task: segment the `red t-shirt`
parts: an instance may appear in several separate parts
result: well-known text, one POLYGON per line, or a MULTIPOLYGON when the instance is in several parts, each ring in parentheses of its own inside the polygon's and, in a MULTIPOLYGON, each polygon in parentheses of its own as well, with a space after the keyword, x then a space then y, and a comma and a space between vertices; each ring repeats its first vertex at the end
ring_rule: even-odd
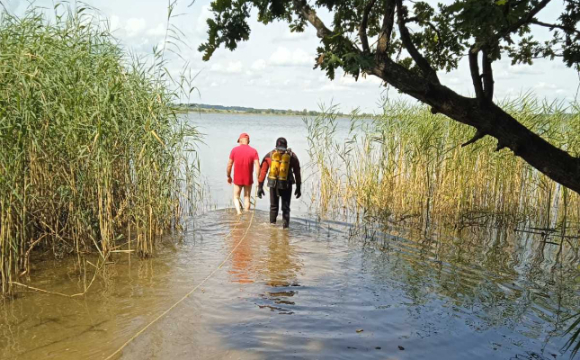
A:
POLYGON ((248 145, 243 144, 231 149, 230 158, 234 163, 234 184, 241 186, 247 186, 253 184, 254 161, 260 161, 256 150, 248 145))

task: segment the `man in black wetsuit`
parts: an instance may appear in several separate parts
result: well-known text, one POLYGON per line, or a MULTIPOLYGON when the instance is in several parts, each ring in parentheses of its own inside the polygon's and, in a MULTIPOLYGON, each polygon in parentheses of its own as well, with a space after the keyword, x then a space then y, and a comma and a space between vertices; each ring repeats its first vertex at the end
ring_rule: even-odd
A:
POLYGON ((258 196, 260 198, 265 195, 264 188, 264 182, 268 174, 268 186, 270 189, 270 223, 275 224, 278 215, 280 203, 280 197, 282 200, 282 209, 283 227, 288 228, 290 220, 290 205, 292 193, 292 185, 296 185, 295 193, 297 200, 301 195, 301 176, 300 163, 298 158, 287 145, 287 140, 282 137, 277 139, 275 149, 270 152, 263 158, 259 177, 258 196))

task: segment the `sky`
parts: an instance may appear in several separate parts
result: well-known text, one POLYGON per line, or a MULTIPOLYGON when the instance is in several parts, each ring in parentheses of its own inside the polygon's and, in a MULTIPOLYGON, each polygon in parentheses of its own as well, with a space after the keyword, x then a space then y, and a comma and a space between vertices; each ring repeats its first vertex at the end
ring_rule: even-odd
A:
MULTIPOLYGON (((179 0, 170 23, 183 32, 179 53, 181 57, 168 56, 168 70, 177 75, 187 63, 192 74, 197 74, 194 83, 198 91, 192 94, 189 102, 233 106, 302 110, 317 110, 322 106, 337 105, 345 112, 358 108, 365 112, 380 113, 383 98, 406 98, 393 89, 387 91, 378 78, 371 76, 357 80, 338 74, 334 81, 329 80, 322 71, 313 69, 316 47, 320 44, 311 26, 303 33, 291 33, 285 23, 263 25, 254 20, 250 23, 252 31, 249 41, 242 42, 234 52, 220 47, 209 62, 204 62, 196 48, 207 38, 207 28, 206 19, 212 15, 209 9, 210 0, 195 0, 191 6, 192 0, 179 0)), ((167 0, 85 0, 86 3, 99 9, 100 15, 108 20, 113 33, 130 52, 141 56, 150 56, 154 46, 163 44, 167 24, 168 6, 167 0)), ((558 100, 569 102, 575 99, 579 83, 578 74, 559 61, 537 60, 533 66, 521 65, 511 66, 509 60, 503 59, 494 64, 496 100, 513 98, 523 93, 533 92, 537 97, 551 101, 558 100)), ((467 61, 462 61, 458 69, 448 73, 440 72, 441 83, 464 95, 473 96, 473 91, 467 61)), ((18 15, 25 11, 28 1, 20 0, 0 0, 7 10, 18 15)), ((563 6, 561 1, 553 1, 545 10, 547 17, 555 18, 563 6)), ((52 8, 53 0, 36 0, 36 5, 52 8)), ((540 29, 533 34, 541 38, 546 35, 540 29)))

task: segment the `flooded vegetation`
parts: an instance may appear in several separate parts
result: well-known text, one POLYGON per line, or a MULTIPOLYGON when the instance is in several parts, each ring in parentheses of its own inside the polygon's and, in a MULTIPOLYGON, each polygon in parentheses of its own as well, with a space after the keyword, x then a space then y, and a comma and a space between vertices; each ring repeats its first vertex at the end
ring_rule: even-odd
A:
MULTIPOLYGON (((436 223, 457 227, 488 226, 532 227, 551 233, 557 230, 559 235, 578 235, 580 215, 580 198, 578 194, 559 185, 528 165, 509 150, 503 150, 489 137, 471 144, 467 141, 475 136, 472 130, 441 115, 433 115, 428 108, 401 103, 386 103, 383 115, 370 119, 352 115, 349 133, 337 132, 338 119, 332 107, 325 114, 306 120, 310 153, 320 186, 313 190, 320 194, 318 206, 322 212, 339 213, 382 223, 403 221, 426 225, 436 223)), ((529 128, 541 134, 550 142, 576 155, 580 154, 580 118, 577 104, 566 107, 559 103, 543 103, 530 96, 505 103, 503 107, 508 110, 529 128)))
POLYGON ((151 255, 156 238, 178 225, 180 217, 188 211, 187 195, 183 189, 194 189, 192 166, 184 157, 185 135, 196 135, 195 131, 180 123, 170 106, 176 94, 168 88, 164 79, 162 53, 156 54, 153 63, 130 58, 108 31, 106 24, 80 10, 76 13, 57 6, 55 20, 49 20, 40 8, 31 8, 23 17, 17 18, 4 13, 0 21, 1 71, 0 170, 0 282, 2 295, 13 293, 16 280, 30 274, 36 254, 48 252, 58 258, 74 254, 77 259, 77 270, 87 274, 86 288, 92 278, 108 259, 110 253, 123 249, 144 256, 151 255), (89 253, 99 253, 99 258, 88 261, 85 257, 89 253))

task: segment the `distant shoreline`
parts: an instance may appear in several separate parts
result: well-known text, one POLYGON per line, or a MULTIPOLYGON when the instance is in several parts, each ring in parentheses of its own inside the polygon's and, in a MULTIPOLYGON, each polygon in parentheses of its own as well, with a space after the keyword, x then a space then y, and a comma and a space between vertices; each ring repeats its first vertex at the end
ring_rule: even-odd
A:
MULTIPOLYGON (((293 116, 318 116, 323 114, 322 112, 305 110, 301 111, 293 110, 267 109, 259 109, 235 106, 208 105, 206 104, 177 104, 174 110, 178 113, 188 113, 192 112, 205 113, 238 114, 259 115, 293 116)), ((348 117, 352 115, 340 112, 336 112, 335 115, 339 117, 348 117)), ((376 115, 368 114, 357 114, 360 116, 374 117, 376 115)))
MULTIPOLYGON (((284 112, 286 113, 278 112, 269 112, 265 111, 261 112, 255 112, 235 110, 212 109, 200 108, 177 108, 174 110, 178 113, 186 114, 187 113, 212 113, 227 114, 250 115, 265 115, 288 116, 316 116, 322 113, 318 113, 312 114, 308 113, 304 114, 300 112, 284 112)), ((342 114, 336 114, 339 116, 346 116, 348 115, 342 114)))

